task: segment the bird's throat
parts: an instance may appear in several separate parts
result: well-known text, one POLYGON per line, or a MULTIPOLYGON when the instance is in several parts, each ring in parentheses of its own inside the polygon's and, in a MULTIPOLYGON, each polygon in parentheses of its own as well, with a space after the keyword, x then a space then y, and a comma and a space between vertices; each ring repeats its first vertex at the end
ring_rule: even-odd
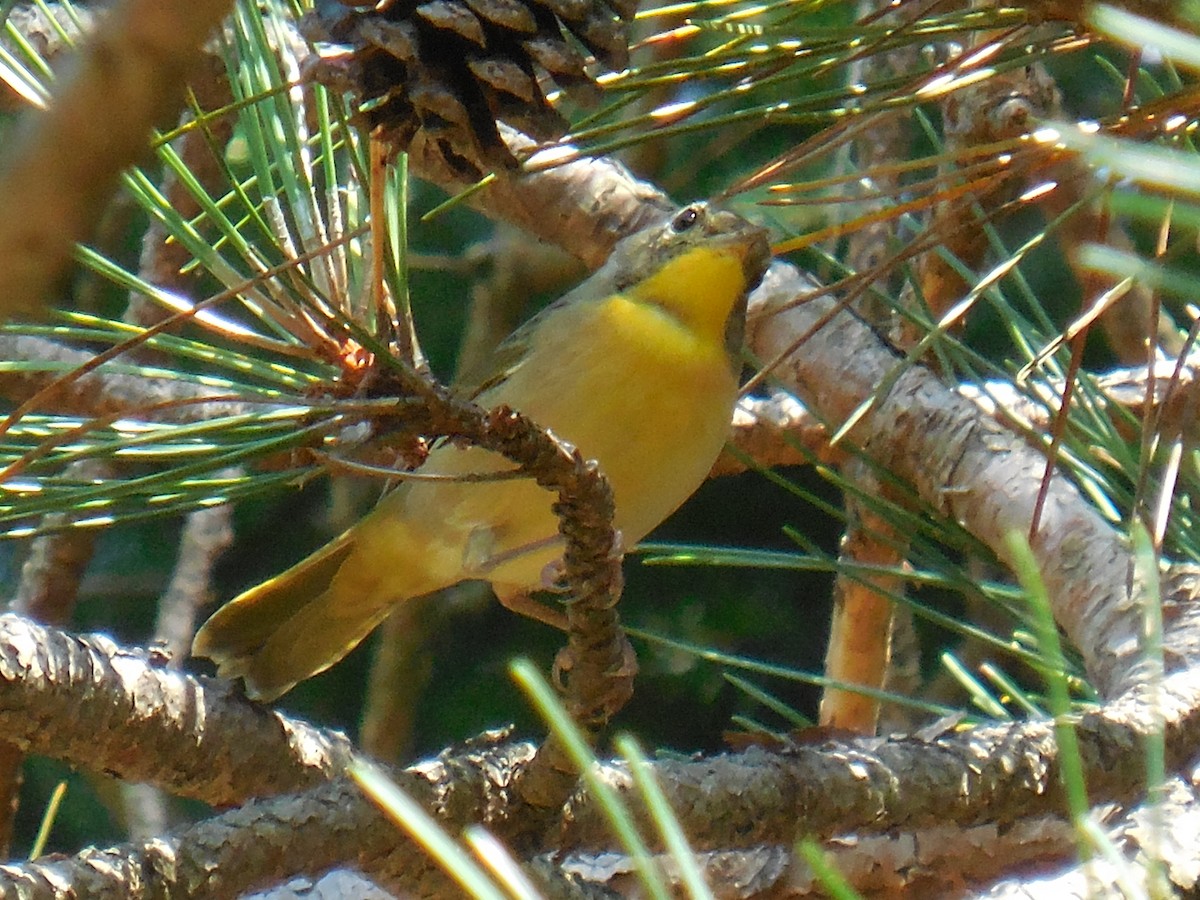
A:
POLYGON ((727 323, 746 290, 746 278, 741 257, 732 247, 697 246, 675 257, 660 268, 656 273, 633 286, 627 292, 631 299, 661 307, 703 342, 724 344, 727 323))

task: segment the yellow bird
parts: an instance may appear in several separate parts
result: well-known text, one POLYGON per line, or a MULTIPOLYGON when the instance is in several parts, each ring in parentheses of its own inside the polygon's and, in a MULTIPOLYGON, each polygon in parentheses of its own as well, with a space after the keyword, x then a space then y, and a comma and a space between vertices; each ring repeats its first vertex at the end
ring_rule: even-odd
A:
MULTIPOLYGON (((615 526, 631 547, 668 516, 701 484, 726 440, 738 389, 739 361, 747 294, 763 276, 769 254, 765 232, 735 215, 697 203, 619 243, 601 269, 511 335, 492 355, 486 374, 462 389, 484 407, 510 405, 599 463, 615 494, 615 526)), ((447 480, 407 482, 386 496, 362 521, 291 569, 242 594, 218 610, 197 633, 192 654, 214 659, 222 676, 244 678, 248 695, 266 701, 337 662, 373 630, 397 603, 467 580, 488 580, 503 604, 521 611, 531 592, 543 589, 562 548, 548 493, 527 479, 474 482, 447 480)), ((450 476, 512 469, 512 463, 489 451, 443 443, 433 450, 419 472, 450 476)))

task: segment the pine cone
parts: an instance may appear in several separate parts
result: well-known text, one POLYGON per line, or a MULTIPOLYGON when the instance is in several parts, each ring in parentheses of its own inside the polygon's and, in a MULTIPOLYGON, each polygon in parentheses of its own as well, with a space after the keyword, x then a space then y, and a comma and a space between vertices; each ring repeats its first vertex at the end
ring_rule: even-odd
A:
POLYGON ((313 74, 320 81, 356 94, 364 121, 398 149, 406 149, 420 130, 435 143, 450 166, 466 179, 475 180, 493 169, 511 167, 517 163, 497 129, 498 119, 540 141, 556 139, 566 132, 569 124, 547 99, 546 88, 551 81, 576 100, 589 103, 598 94, 588 53, 609 70, 624 68, 628 58, 627 22, 632 18, 638 0, 379 0, 324 0, 305 24, 310 39, 347 46, 336 62, 320 63, 313 74))

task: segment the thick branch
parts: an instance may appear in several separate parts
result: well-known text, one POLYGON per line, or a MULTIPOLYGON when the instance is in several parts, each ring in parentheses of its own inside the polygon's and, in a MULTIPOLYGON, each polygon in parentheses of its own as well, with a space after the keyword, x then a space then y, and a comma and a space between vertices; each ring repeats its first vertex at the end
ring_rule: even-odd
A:
MULTIPOLYGON (((315 785, 341 771, 349 755, 344 738, 322 733, 254 705, 222 687, 153 667, 143 656, 127 653, 101 638, 75 638, 12 616, 0 617, 0 729, 23 748, 134 780, 152 781, 178 793, 220 803, 315 785)), ((1059 758, 1051 722, 1000 724, 944 735, 799 747, 782 754, 760 748, 707 759, 656 761, 654 770, 695 849, 720 851, 800 837, 924 828, 932 825, 1002 823, 1060 811, 1059 758)), ((1161 709, 1168 770, 1178 770, 1200 744, 1200 672, 1186 671, 1168 677, 1156 698, 1140 686, 1120 700, 1082 717, 1077 726, 1092 802, 1131 801, 1144 789, 1144 741, 1159 728, 1152 710, 1161 709)), ((208 847, 209 835, 222 834, 221 847, 250 838, 229 828, 250 829, 256 816, 268 813, 264 827, 293 835, 287 849, 272 845, 274 857, 251 854, 230 868, 246 873, 256 859, 278 872, 317 874, 336 861, 363 860, 386 840, 365 831, 374 814, 366 800, 338 786, 321 786, 307 796, 257 804, 178 837, 208 847)), ((432 796, 417 782, 405 783, 454 829, 483 820, 502 838, 516 836, 527 819, 508 787, 532 756, 529 744, 486 745, 465 765, 442 759, 410 770, 439 785, 432 796)), ((544 848, 589 851, 614 847, 607 823, 582 792, 545 832, 544 848)), ((1169 610, 1169 646, 1184 648, 1200 635, 1200 614, 1190 602, 1169 610)), ((376 860, 370 871, 394 872, 414 864, 409 856, 376 860)), ((612 781, 638 807, 627 778, 614 770, 612 781)), ((120 852, 140 858, 161 850, 132 844, 120 852)), ((6 869, 6 878, 26 878, 29 866, 6 869)))
POLYGON ((1197 858, 1197 848, 1200 837, 1200 793, 1195 785, 1197 772, 1193 770, 1187 777, 1171 777, 1163 787, 1157 800, 1127 812, 1105 831, 1124 858, 1124 866, 1116 867, 1101 853, 1088 861, 1068 866, 1062 870, 1034 878, 1005 879, 978 897, 992 900, 1123 900, 1131 896, 1159 897, 1174 896, 1177 889, 1188 892, 1180 896, 1194 897, 1200 880, 1200 862, 1197 858), (1126 892, 1125 886, 1133 886, 1134 892, 1126 892))
MULTIPOLYGON (((659 760, 655 768, 694 848, 749 846, 794 837, 921 828, 952 821, 961 825, 1014 822, 1027 816, 1063 812, 1059 754, 1052 722, 1035 721, 982 727, 926 741, 918 737, 797 748, 784 755, 755 750, 698 761, 659 760)), ((1138 687, 1118 701, 1082 717, 1077 727, 1091 802, 1135 800, 1145 786, 1144 740, 1156 730, 1147 690, 1138 687)), ((1200 672, 1188 671, 1168 678, 1163 686, 1162 701, 1169 771, 1184 764, 1200 745, 1200 672)), ((599 810, 581 797, 572 810, 563 846, 597 848, 610 844, 599 810)))
POLYGON ((841 452, 829 447, 829 434, 820 422, 801 404, 787 394, 778 393, 768 398, 744 397, 734 410, 729 445, 736 453, 727 449, 718 459, 708 477, 738 474, 747 468, 741 457, 749 457, 755 464, 766 467, 811 464, 815 459, 826 463, 841 462, 841 452))
MULTIPOLYGON (((231 897, 302 874, 316 875, 351 862, 383 883, 400 883, 421 897, 447 890, 448 885, 421 847, 411 845, 388 819, 349 781, 342 779, 305 793, 252 803, 169 836, 103 850, 89 849, 73 857, 0 867, 0 896, 18 892, 27 900, 57 900, 74 897, 119 898, 182 896, 194 899, 231 897)), ((402 787, 433 813, 448 819, 463 817, 486 822, 489 797, 501 795, 512 770, 513 760, 474 752, 397 777, 402 787)))
POLYGON ((220 806, 239 803, 252 796, 265 796, 312 787, 341 772, 349 760, 350 746, 344 735, 319 730, 236 697, 226 683, 202 681, 154 666, 144 653, 128 651, 99 636, 72 636, 14 615, 0 615, 0 733, 23 750, 62 759, 74 765, 107 772, 127 780, 155 783, 179 794, 220 806))
MULTIPOLYGON (((805 465, 816 459, 826 463, 843 463, 845 455, 841 447, 829 447, 829 432, 802 403, 782 392, 768 398, 744 397, 734 414, 729 444, 761 466, 805 465)), ((1200 423, 1188 412, 1196 407, 1200 381, 1197 377, 1198 354, 1182 358, 1160 358, 1150 373, 1146 366, 1119 367, 1093 376, 1090 383, 1104 400, 1142 418, 1149 395, 1162 435, 1180 435, 1187 448, 1200 444, 1200 423)), ((1047 429, 1060 403, 1063 387, 1060 380, 1049 379, 1020 387, 1008 381, 990 381, 982 384, 964 383, 954 386, 957 393, 975 403, 985 414, 1024 433, 1047 429)), ((747 469, 741 459, 726 451, 715 465, 709 477, 736 474, 747 469)), ((1121 420, 1114 423, 1121 430, 1121 420)))
MULTIPOLYGON (((659 188, 635 178, 622 164, 607 158, 582 158, 564 165, 518 177, 500 175, 486 189, 472 197, 472 204, 488 215, 510 223, 542 239, 559 246, 594 269, 604 262, 616 241, 664 218, 674 206, 659 188)), ((454 193, 472 186, 448 169, 438 149, 426 146, 421 134, 409 149, 409 166, 415 174, 454 193)), ((501 133, 514 151, 523 152, 536 146, 529 138, 501 124, 501 133)))
MULTIPOLYGON (((933 827, 914 832, 851 836, 827 842, 823 849, 830 864, 856 891, 893 900, 959 896, 964 882, 978 884, 993 880, 1017 869, 1074 859, 1078 851, 1075 831, 1062 819, 1046 817, 1027 820, 1004 827, 985 825, 966 828, 955 825, 933 827)), ((706 852, 695 855, 708 884, 716 886, 721 897, 752 898, 828 897, 822 883, 794 846, 768 845, 735 850, 706 852)), ((573 854, 554 858, 560 870, 627 896, 632 892, 632 863, 625 855, 607 854, 573 854)), ((666 871, 684 893, 671 858, 661 858, 666 871)))

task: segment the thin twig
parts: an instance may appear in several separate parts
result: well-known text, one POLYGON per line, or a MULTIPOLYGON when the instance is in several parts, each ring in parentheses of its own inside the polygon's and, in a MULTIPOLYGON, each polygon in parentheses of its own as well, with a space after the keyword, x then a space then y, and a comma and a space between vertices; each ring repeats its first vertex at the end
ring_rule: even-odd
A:
MULTIPOLYGON (((840 570, 834 584, 834 610, 825 662, 825 676, 837 682, 881 690, 889 669, 895 597, 903 592, 904 577, 882 573, 900 570, 907 558, 908 538, 877 511, 880 500, 888 494, 877 476, 863 460, 854 457, 842 469, 851 490, 846 493, 847 526, 839 548, 839 560, 847 562, 852 572, 857 567, 877 568, 874 574, 852 574, 840 570)), ((841 731, 871 735, 877 731, 881 704, 877 696, 830 687, 823 694, 820 707, 820 724, 841 731)))

